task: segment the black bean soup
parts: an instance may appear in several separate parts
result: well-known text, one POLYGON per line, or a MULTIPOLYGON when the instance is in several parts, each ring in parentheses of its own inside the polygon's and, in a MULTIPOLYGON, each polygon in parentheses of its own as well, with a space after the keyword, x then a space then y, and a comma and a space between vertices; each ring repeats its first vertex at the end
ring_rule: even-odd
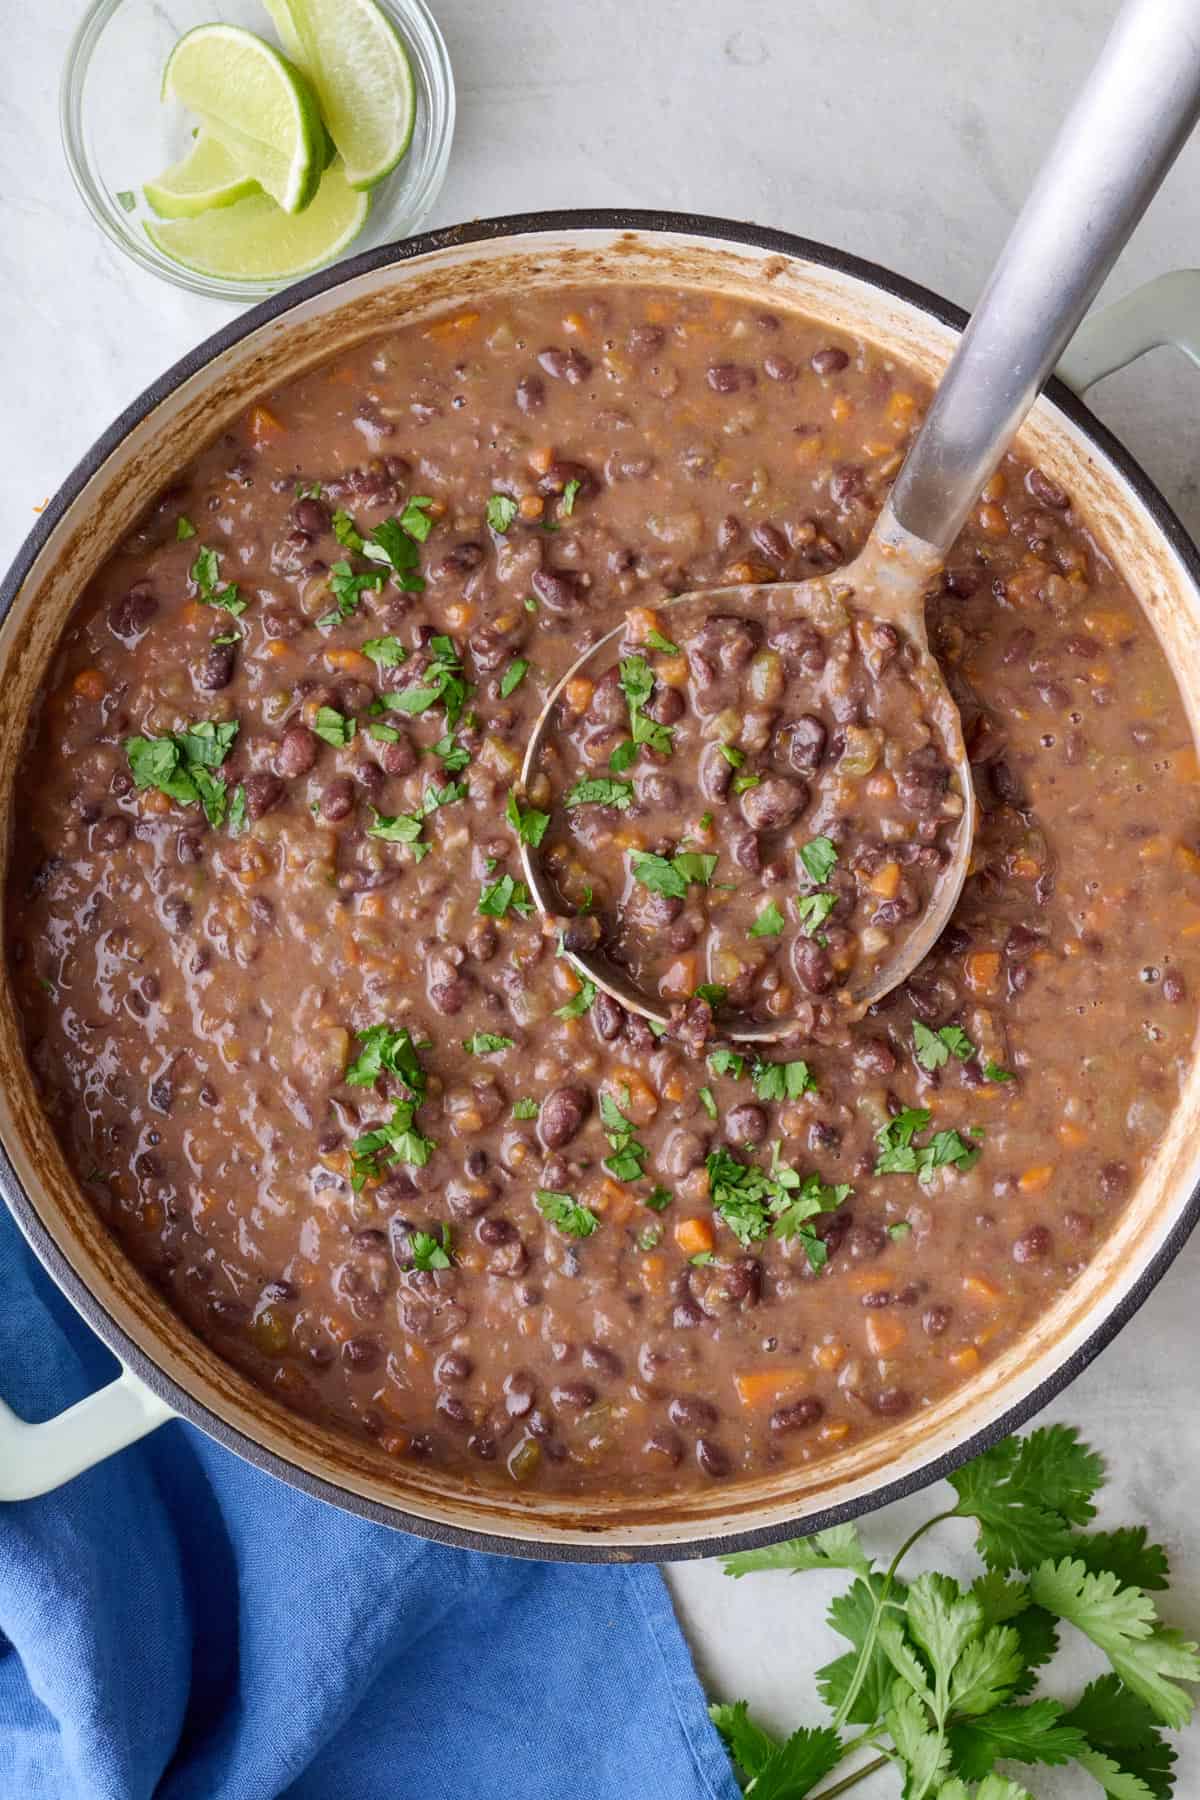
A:
POLYGON ((799 642, 774 621, 769 583, 831 574, 860 548, 928 399, 921 381, 878 349, 751 299, 633 287, 531 293, 393 331, 268 394, 198 456, 94 577, 55 658, 20 780, 37 799, 13 853, 7 912, 8 966, 40 1092, 81 1185, 130 1255, 197 1333, 286 1405, 410 1458, 535 1490, 641 1492, 715 1483, 824 1458, 932 1405, 1015 1342, 1086 1265, 1117 1218, 1174 1106, 1194 1035, 1200 903, 1197 761, 1178 694, 1148 622, 1071 495, 1012 455, 988 485, 929 604, 931 640, 963 713, 982 816, 970 876, 953 924, 910 983, 854 1024, 832 1012, 761 1057, 721 1039, 656 1032, 580 981, 526 894, 517 846, 548 832, 581 920, 621 926, 627 953, 692 999, 706 984, 770 1009, 784 987, 817 1001, 867 932, 895 934, 924 906, 952 792, 911 708, 882 734, 861 682, 888 645, 859 639, 835 613, 799 642), (580 709, 575 779, 621 780, 633 796, 551 811, 514 791, 529 728, 550 688, 585 646, 630 616, 638 716, 675 745, 613 770, 609 728, 632 740, 631 684, 605 678, 580 709), (758 590, 736 616, 670 623, 670 596, 714 585, 758 590), (637 880, 635 849, 687 878, 637 880))

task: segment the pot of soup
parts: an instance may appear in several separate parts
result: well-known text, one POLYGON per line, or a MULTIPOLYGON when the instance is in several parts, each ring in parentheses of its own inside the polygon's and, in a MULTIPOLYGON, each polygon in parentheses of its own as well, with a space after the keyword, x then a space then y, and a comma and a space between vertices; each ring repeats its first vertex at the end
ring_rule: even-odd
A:
MULTIPOLYGON (((444 1540, 535 1557, 618 1559, 699 1555, 826 1526, 923 1485, 1027 1418, 1114 1337, 1183 1244, 1197 1214, 1200 562, 1159 493, 1064 381, 1053 382, 985 492, 928 599, 929 634, 963 716, 980 814, 970 877, 950 928, 907 984, 851 1022, 817 1003, 859 951, 903 929, 937 846, 939 772, 872 718, 869 660, 825 678, 840 618, 780 618, 770 585, 835 572, 860 548, 964 321, 957 309, 875 266, 784 234, 712 219, 597 212, 493 220, 366 253, 259 306, 188 355, 115 422, 45 510, 2 589, 5 959, 0 1030, 3 1195, 43 1264, 124 1365, 119 1381, 47 1425, 0 1415, 0 1493, 39 1493, 175 1415, 284 1479, 364 1516, 444 1540), (620 905, 667 996, 738 1000, 798 1023, 778 1044, 662 1030, 581 980, 562 950, 620 905), (627 616, 639 653, 564 695, 571 791, 518 787, 524 745, 543 698, 580 652, 627 616), (555 932, 530 903, 520 849, 544 835, 574 912, 555 932), (670 596, 735 585, 744 604, 670 638, 670 596)), ((1085 326, 1066 371, 1077 387, 1181 329, 1195 292, 1181 276, 1085 326)))

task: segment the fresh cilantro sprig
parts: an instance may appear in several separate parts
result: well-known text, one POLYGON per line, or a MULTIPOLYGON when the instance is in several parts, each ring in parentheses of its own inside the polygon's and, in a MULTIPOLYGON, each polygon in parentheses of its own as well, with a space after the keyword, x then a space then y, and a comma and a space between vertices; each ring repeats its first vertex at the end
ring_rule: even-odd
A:
POLYGON ((1113 1800, 1170 1800, 1175 1752, 1161 1728, 1181 1729, 1192 1715, 1192 1697, 1180 1683, 1200 1681, 1198 1647, 1162 1622, 1147 1590, 1166 1586, 1167 1558, 1140 1527, 1099 1534, 1086 1531, 1104 1475, 1102 1460, 1067 1426, 1053 1426, 998 1444, 950 1477, 957 1504, 923 1522, 882 1570, 873 1566, 852 1524, 725 1558, 725 1573, 736 1578, 757 1571, 847 1570, 854 1580, 830 1605, 827 1622, 851 1648, 816 1673, 817 1692, 833 1717, 781 1740, 756 1723, 744 1701, 710 1706, 710 1715, 752 1792, 779 1800, 847 1793, 891 1764, 907 1800, 1032 1800, 1029 1789, 996 1773, 996 1762, 1061 1767, 1074 1762, 1113 1800), (947 1517, 972 1519, 987 1572, 968 1586, 944 1574, 925 1573, 906 1583, 899 1568, 915 1545, 947 1517), (1074 1627, 1107 1657, 1111 1670, 1091 1682, 1073 1705, 1034 1693, 1041 1669, 1056 1655, 1059 1625, 1074 1627), (828 1788, 819 1785, 853 1756, 854 1767, 828 1788))
POLYGON ((437 1144, 416 1128, 415 1114, 426 1092, 427 1078, 408 1028, 381 1023, 357 1033, 360 1048, 358 1057, 348 1066, 343 1079, 351 1086, 373 1086, 382 1075, 389 1074, 401 1080, 408 1097, 395 1099, 391 1119, 355 1139, 351 1146, 351 1175, 354 1191, 360 1191, 369 1179, 380 1179, 385 1166, 399 1162, 419 1167, 427 1164, 437 1144))
POLYGON ((653 853, 635 850, 630 853, 630 865, 635 879, 649 890, 671 898, 685 899, 689 885, 707 886, 710 882, 718 861, 718 854, 686 851, 678 852, 669 858, 653 853))
POLYGON ((564 803, 569 807, 587 804, 609 805, 624 812, 632 804, 634 790, 632 784, 605 777, 586 777, 578 781, 564 796, 564 803))
POLYGON ((616 773, 621 773, 635 761, 640 747, 645 746, 665 755, 671 754, 673 747, 673 728, 658 723, 646 716, 644 709, 652 697, 655 675, 643 657, 635 655, 621 660, 619 667, 619 682, 626 699, 629 714, 631 738, 618 745, 609 757, 610 768, 616 773))
POLYGON ((610 1147, 611 1154, 603 1160, 603 1167, 615 1179, 628 1184, 638 1180, 644 1176, 648 1150, 638 1139, 633 1125, 620 1110, 609 1094, 602 1091, 600 1097, 600 1116, 610 1147))
POLYGON ((768 1171, 756 1164, 742 1162, 724 1147, 709 1153, 706 1162, 712 1207, 745 1248, 772 1235, 783 1241, 800 1240, 813 1271, 823 1268, 829 1252, 810 1222, 821 1213, 837 1210, 854 1191, 848 1184, 826 1185, 815 1172, 805 1177, 781 1162, 779 1143, 772 1146, 772 1162, 768 1171))
MULTIPOLYGON (((945 1066, 952 1054, 958 1061, 967 1062, 980 1056, 979 1050, 962 1027, 955 1025, 947 1025, 934 1030, 916 1018, 912 1022, 914 1054, 919 1065, 930 1073, 945 1066)), ((983 1062, 984 1079, 993 1082, 1005 1082, 1015 1080, 1013 1074, 989 1058, 983 1062)))
POLYGON ((588 1207, 576 1201, 571 1194, 557 1190, 536 1189, 534 1195, 535 1203, 540 1213, 564 1235, 574 1237, 584 1237, 592 1235, 599 1226, 599 1218, 588 1207))
POLYGON ((232 583, 219 584, 219 553, 210 548, 201 548, 190 569, 190 576, 197 588, 200 602, 228 611, 232 616, 239 616, 246 611, 248 603, 240 594, 238 586, 232 583))
POLYGON ((517 798, 515 791, 510 790, 506 804, 505 815, 508 823, 516 834, 519 841, 527 843, 536 848, 540 845, 550 821, 550 815, 531 806, 523 806, 517 798))
POLYGON ((926 1186, 940 1167, 954 1167, 964 1173, 975 1165, 981 1153, 979 1146, 970 1144, 954 1128, 935 1132, 925 1145, 917 1145, 914 1140, 929 1127, 932 1116, 928 1108, 905 1108, 876 1133, 879 1151, 874 1174, 913 1174, 926 1186))
POLYGON ((441 634, 432 637, 428 646, 430 662, 411 686, 382 693, 370 708, 376 717, 386 711, 400 712, 409 716, 418 716, 438 704, 443 705, 448 732, 453 732, 458 723, 471 690, 464 677, 460 653, 452 637, 441 634))
POLYGON ((411 1265, 414 1269, 425 1272, 450 1269, 453 1265, 453 1254, 451 1242, 451 1229, 449 1224, 443 1224, 439 1236, 416 1230, 410 1235, 411 1265))
POLYGON ((419 862, 428 854, 432 846, 421 838, 425 819, 440 808, 463 800, 469 791, 463 782, 451 782, 439 789, 435 784, 428 785, 424 792, 421 810, 415 814, 383 815, 374 811, 373 823, 368 827, 367 835, 385 841, 405 844, 411 849, 414 859, 419 862))

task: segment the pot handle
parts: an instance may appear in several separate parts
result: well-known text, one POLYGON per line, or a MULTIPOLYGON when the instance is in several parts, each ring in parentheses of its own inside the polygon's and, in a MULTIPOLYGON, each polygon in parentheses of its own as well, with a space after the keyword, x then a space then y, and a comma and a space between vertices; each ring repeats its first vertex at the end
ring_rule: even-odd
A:
POLYGON ((1056 374, 1078 394, 1153 349, 1170 344, 1179 349, 1200 368, 1200 270, 1187 269, 1170 272, 1149 281, 1120 300, 1091 314, 1081 325, 1057 367, 1056 374))
POLYGON ((131 1369, 124 1367, 119 1378, 43 1423, 28 1423, 0 1401, 0 1502, 30 1499, 56 1489, 177 1415, 131 1369))

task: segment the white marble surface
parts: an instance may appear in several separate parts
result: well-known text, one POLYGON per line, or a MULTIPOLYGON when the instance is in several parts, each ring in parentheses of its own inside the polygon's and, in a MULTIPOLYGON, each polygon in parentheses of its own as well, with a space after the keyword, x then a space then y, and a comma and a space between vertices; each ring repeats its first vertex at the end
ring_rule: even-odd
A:
MULTIPOLYGON (((460 128, 449 178, 432 223, 543 206, 603 204, 692 209, 774 224, 872 256, 969 306, 1052 132, 1054 119, 1115 9, 1115 0, 1008 0, 1000 7, 950 0, 755 0, 562 0, 547 9, 508 0, 432 0, 449 42, 459 87, 460 128)), ((0 395, 0 561, 7 561, 43 500, 110 418, 166 365, 227 318, 231 308, 182 294, 133 268, 88 225, 57 145, 56 83, 78 8, 71 0, 4 0, 6 55, 0 59, 0 395)), ((1190 1283, 1200 1272, 1200 1243, 1194 1243, 1114 1349, 1051 1410, 1080 1424, 1113 1461, 1111 1517, 1149 1520, 1176 1556, 1175 1618, 1200 1632, 1200 1559, 1194 1497, 1200 1489, 1200 1426, 1194 1384, 1197 1339, 1190 1283)), ((812 1717, 810 1671, 832 1652, 821 1618, 826 1578, 759 1577, 733 1585, 711 1564, 689 1564, 670 1576, 681 1614, 714 1695, 748 1697, 779 1727, 812 1717)), ((1172 352, 1161 352, 1100 390, 1096 408, 1144 462, 1194 530, 1200 531, 1198 380, 1172 352)), ((1200 141, 1188 149, 1108 285, 1114 296, 1163 269, 1200 261, 1200 141)), ((872 1518, 866 1536, 881 1548, 896 1544, 924 1501, 872 1518)), ((1183 1741, 1179 1795, 1200 1794, 1200 1732, 1183 1741)), ((1090 1785, 1039 1778, 1039 1793, 1082 1795, 1090 1785)), ((893 1792, 884 1779, 862 1794, 893 1792)))

